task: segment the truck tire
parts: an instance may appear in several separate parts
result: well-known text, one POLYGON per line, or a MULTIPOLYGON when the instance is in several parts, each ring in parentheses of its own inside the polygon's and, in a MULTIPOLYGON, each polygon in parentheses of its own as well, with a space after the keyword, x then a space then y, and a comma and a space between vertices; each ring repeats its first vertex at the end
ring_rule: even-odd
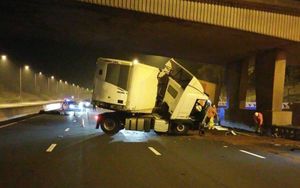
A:
POLYGON ((172 129, 173 133, 177 135, 186 135, 189 129, 189 126, 181 123, 175 123, 177 124, 173 124, 172 129))
POLYGON ((120 128, 120 123, 116 118, 110 117, 105 117, 105 118, 101 123, 101 128, 106 134, 113 135, 119 132, 120 128))

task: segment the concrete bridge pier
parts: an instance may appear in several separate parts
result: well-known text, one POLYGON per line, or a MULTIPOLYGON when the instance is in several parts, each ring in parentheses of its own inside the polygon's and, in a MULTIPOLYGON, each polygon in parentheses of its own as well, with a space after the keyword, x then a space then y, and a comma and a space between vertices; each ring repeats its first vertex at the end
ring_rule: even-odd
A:
POLYGON ((231 121, 242 122, 247 124, 251 124, 252 122, 252 116, 253 112, 245 109, 248 80, 248 69, 249 63, 254 59, 252 58, 246 58, 246 59, 228 64, 226 68, 225 79, 226 79, 227 99, 227 104, 228 108, 226 111, 226 119, 231 121))
POLYGON ((279 50, 272 50, 260 53, 256 56, 255 70, 256 82, 256 109, 264 114, 264 119, 265 125, 272 125, 283 126, 292 124, 292 112, 288 111, 282 111, 282 106, 284 90, 284 86, 286 66, 286 52, 279 50))
POLYGON ((228 108, 226 111, 226 119, 232 121, 244 123, 249 125, 253 124, 253 119, 252 119, 254 111, 245 109, 248 80, 248 67, 250 62, 255 60, 255 73, 256 81, 255 79, 256 99, 256 111, 262 112, 264 116, 264 122, 265 126, 273 126, 271 125, 281 126, 292 125, 292 112, 288 111, 282 111, 282 106, 284 90, 284 86, 286 63, 286 52, 279 50, 271 50, 269 51, 265 51, 256 55, 255 58, 251 57, 241 61, 228 64, 226 68, 226 77, 227 99, 228 108))

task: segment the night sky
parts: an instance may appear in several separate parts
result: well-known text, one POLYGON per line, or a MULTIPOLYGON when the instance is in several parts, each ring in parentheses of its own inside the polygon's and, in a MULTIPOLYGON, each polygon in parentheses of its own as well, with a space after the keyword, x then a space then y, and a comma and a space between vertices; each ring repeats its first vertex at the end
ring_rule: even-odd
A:
POLYGON ((69 43, 60 43, 56 41, 27 40, 12 38, 8 38, 5 40, 1 39, 0 51, 7 55, 11 62, 20 66, 27 64, 36 72, 40 71, 49 76, 54 74, 57 79, 67 80, 70 83, 74 83, 84 87, 92 88, 95 64, 98 57, 107 57, 125 59, 130 60, 137 59, 141 62, 152 65, 150 61, 160 62, 153 66, 161 67, 170 58, 166 57, 154 56, 135 53, 128 53, 124 54, 119 52, 115 52, 114 55, 106 52, 102 49, 98 50, 93 48, 78 46, 80 45, 69 43), (15 41, 12 44, 11 41, 15 41))
MULTIPOLYGON (((104 57, 119 58, 131 60, 137 58, 141 61, 150 61, 154 59, 158 62, 157 66, 161 68, 168 58, 160 58, 156 56, 152 57, 140 52, 119 47, 114 45, 119 41, 118 36, 111 39, 117 42, 110 41, 109 36, 103 36, 103 34, 97 34, 97 30, 106 33, 105 29, 101 28, 108 22, 112 22, 114 15, 109 12, 111 10, 101 9, 94 11, 90 11, 87 13, 81 10, 81 6, 74 3, 64 3, 53 1, 43 1, 41 2, 36 0, 26 1, 10 0, 12 1, 0 1, 1 14, 0 19, 0 54, 6 54, 11 62, 19 66, 27 64, 36 72, 40 71, 49 76, 54 75, 58 79, 66 80, 70 83, 80 84, 80 86, 92 88, 95 64, 97 57, 104 57), (96 23, 93 20, 89 23, 90 14, 97 14, 98 10, 103 16, 96 21, 100 23, 96 23), (87 30, 86 26, 90 27, 87 30)), ((94 7, 87 7, 92 9, 94 7)))

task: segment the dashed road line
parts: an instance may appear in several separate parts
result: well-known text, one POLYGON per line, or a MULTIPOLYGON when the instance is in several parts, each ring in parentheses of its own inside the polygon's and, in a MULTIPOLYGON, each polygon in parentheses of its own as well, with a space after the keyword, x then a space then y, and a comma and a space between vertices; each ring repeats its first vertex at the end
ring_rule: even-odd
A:
POLYGON ((57 145, 58 144, 51 144, 47 150, 45 151, 48 152, 52 152, 57 145))
POLYGON ((67 128, 66 127, 65 132, 67 132, 71 129, 69 128, 67 128))
POLYGON ((161 154, 156 150, 152 147, 148 147, 148 149, 152 151, 155 155, 161 156, 161 154))
POLYGON ((257 157, 263 159, 267 158, 266 157, 252 153, 244 150, 238 150, 240 151, 247 154, 257 157))
POLYGON ((6 125, 0 126, 0 129, 3 128, 11 126, 21 122, 21 121, 17 122, 10 123, 6 125))

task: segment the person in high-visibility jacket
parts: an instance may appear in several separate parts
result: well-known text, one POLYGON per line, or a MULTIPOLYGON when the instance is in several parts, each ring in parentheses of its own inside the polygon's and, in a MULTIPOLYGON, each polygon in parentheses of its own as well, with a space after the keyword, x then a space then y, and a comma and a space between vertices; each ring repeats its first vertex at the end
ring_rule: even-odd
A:
POLYGON ((210 106, 207 111, 207 117, 209 120, 208 125, 208 129, 214 129, 214 125, 215 125, 214 119, 217 114, 217 110, 215 105, 211 106, 210 106))
POLYGON ((263 114, 259 112, 255 112, 253 117, 255 125, 255 132, 259 134, 262 134, 263 118, 263 114))

